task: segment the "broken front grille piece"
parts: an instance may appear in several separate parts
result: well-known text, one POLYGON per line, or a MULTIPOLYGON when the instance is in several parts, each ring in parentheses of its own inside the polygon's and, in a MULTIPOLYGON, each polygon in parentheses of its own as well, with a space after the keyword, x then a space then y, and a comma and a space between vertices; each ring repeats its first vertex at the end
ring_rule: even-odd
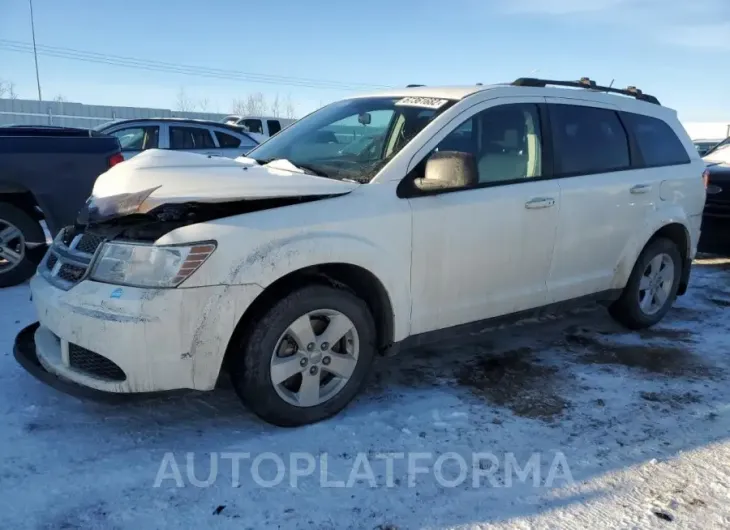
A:
POLYGON ((94 256, 104 241, 104 237, 89 233, 75 233, 74 227, 68 227, 60 232, 49 249, 39 268, 39 273, 55 286, 65 290, 68 290, 82 280, 86 276, 94 256))

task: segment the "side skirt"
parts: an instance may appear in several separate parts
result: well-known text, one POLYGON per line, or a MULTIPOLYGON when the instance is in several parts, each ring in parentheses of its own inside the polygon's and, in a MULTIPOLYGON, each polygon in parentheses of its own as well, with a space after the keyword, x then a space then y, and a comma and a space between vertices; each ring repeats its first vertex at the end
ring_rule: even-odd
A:
POLYGON ((443 342, 457 342, 466 340, 476 334, 480 334, 488 329, 518 322, 522 320, 563 313, 594 304, 609 305, 620 297, 623 289, 613 289, 540 307, 500 316, 409 336, 405 339, 392 345, 384 351, 384 355, 389 356, 397 355, 400 351, 443 342))

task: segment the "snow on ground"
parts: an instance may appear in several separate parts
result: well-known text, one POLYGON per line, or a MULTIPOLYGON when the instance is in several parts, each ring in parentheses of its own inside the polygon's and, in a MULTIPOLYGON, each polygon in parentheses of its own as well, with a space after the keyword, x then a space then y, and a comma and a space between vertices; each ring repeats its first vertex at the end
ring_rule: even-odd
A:
POLYGON ((35 319, 25 286, 0 291, 0 522, 1 528, 117 528, 121 529, 236 528, 397 529, 418 528, 583 529, 618 528, 730 528, 730 384, 730 261, 699 260, 694 268, 691 288, 659 327, 642 333, 627 332, 612 322, 602 308, 488 332, 460 345, 432 346, 380 361, 368 390, 338 417, 310 427, 285 430, 262 423, 241 407, 231 389, 113 406, 81 401, 58 393, 35 380, 15 363, 11 352, 14 333, 35 319), (382 453, 398 453, 389 471, 382 453))

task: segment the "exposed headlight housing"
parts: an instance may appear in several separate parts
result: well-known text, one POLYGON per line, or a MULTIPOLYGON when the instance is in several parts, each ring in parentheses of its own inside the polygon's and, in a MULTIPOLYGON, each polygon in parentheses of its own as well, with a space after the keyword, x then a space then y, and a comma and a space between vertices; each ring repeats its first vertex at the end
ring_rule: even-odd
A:
POLYGON ((147 288, 173 288, 178 286, 194 273, 207 259, 217 247, 213 242, 198 243, 186 246, 160 246, 112 242, 104 244, 95 263, 90 278, 96 281, 114 284, 147 288))

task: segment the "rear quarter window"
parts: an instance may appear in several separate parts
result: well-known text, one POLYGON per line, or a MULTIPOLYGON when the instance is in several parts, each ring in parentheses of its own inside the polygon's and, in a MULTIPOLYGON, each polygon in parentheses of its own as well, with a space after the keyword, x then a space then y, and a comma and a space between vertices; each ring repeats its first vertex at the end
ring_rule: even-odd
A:
POLYGON ((241 144, 241 140, 231 135, 224 133, 220 131, 214 131, 216 137, 221 148, 238 148, 241 144))
POLYGON ((634 137, 646 167, 654 167, 686 164, 690 162, 689 156, 683 144, 669 125, 660 119, 632 113, 622 113, 622 118, 627 127, 634 137))

